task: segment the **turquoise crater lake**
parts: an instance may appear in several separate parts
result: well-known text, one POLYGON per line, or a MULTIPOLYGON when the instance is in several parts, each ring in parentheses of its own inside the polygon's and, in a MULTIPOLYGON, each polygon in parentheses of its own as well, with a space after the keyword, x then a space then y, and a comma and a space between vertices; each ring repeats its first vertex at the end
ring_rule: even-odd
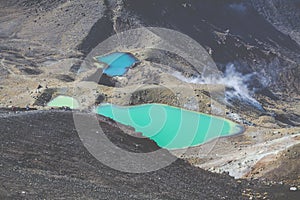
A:
POLYGON ((242 126, 229 120, 219 117, 191 111, 171 106, 160 104, 148 104, 133 106, 118 106, 111 104, 102 104, 96 108, 96 112, 101 115, 111 118, 118 122, 135 128, 136 132, 141 132, 144 136, 153 140, 161 147, 168 149, 178 149, 185 148, 202 144, 216 138, 241 133, 244 129, 242 126))
POLYGON ((104 63, 108 65, 108 67, 104 69, 103 73, 104 73, 109 76, 121 76, 125 74, 130 67, 131 67, 139 61, 134 57, 134 56, 129 53, 118 52, 114 52, 116 53, 113 53, 103 56, 96 57, 96 59, 100 62, 104 63))
POLYGON ((66 106, 72 109, 76 109, 79 108, 79 104, 77 100, 71 97, 67 96, 66 96, 61 95, 57 97, 50 101, 47 105, 47 106, 52 107, 61 107, 66 106))

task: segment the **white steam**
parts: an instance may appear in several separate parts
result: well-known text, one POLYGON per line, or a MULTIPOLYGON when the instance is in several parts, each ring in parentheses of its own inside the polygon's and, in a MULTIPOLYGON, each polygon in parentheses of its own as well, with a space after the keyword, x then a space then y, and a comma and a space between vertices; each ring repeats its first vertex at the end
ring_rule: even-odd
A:
POLYGON ((254 93, 253 90, 249 89, 248 85, 249 85, 251 78, 257 73, 252 73, 244 75, 237 71, 236 70, 233 64, 228 64, 226 67, 225 73, 221 76, 217 75, 211 75, 206 77, 202 77, 200 76, 187 78, 180 73, 178 72, 174 72, 173 75, 174 76, 180 80, 188 83, 199 84, 219 84, 223 85, 227 88, 228 88, 225 93, 225 99, 228 104, 230 104, 230 101, 237 99, 253 106, 261 110, 263 110, 262 106, 260 104, 253 96, 254 93))

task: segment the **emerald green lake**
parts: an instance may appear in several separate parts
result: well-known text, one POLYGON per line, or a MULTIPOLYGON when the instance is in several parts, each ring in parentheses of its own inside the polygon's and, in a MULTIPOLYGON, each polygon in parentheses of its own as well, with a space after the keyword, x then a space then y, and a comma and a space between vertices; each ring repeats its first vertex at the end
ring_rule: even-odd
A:
POLYGON ((52 107, 61 107, 66 106, 72 109, 74 109, 79 108, 79 104, 78 101, 71 97, 65 96, 61 96, 63 95, 59 96, 50 101, 47 105, 47 106, 52 107))
POLYGON ((136 132, 141 132, 144 136, 153 140, 161 147, 168 149, 176 149, 185 148, 202 144, 216 138, 226 136, 237 134, 242 132, 244 128, 240 125, 229 120, 219 117, 191 111, 179 108, 161 104, 148 104, 133 106, 118 106, 111 104, 102 104, 96 108, 96 112, 101 115, 111 118, 118 122, 135 128, 136 132))

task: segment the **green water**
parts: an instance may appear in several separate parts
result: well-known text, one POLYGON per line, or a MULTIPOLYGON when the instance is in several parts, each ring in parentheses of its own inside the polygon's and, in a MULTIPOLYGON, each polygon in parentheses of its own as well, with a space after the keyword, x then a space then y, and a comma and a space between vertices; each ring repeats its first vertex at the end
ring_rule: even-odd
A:
POLYGON ((74 109, 79 108, 79 104, 77 100, 71 97, 65 96, 59 96, 57 97, 48 103, 47 106, 52 107, 61 107, 66 106, 72 109, 74 109))
POLYGON ((176 149, 189 147, 198 145, 219 137, 233 135, 243 131, 243 127, 229 120, 223 118, 186 110, 179 108, 161 104, 149 104, 125 107, 108 104, 102 104, 95 110, 99 114, 111 118, 118 122, 135 128, 136 132, 141 132, 145 136, 150 138, 156 142, 161 147, 169 149, 176 149))

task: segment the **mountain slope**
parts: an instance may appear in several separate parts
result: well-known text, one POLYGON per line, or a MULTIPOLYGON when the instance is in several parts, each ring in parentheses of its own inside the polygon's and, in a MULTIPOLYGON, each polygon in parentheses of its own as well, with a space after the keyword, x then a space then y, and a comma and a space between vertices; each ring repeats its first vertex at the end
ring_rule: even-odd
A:
MULTIPOLYGON (((287 198, 292 199, 296 193, 289 193, 287 187, 275 188, 256 182, 238 181, 224 174, 216 174, 194 167, 179 159, 167 167, 154 172, 139 174, 132 174, 114 170, 97 161, 84 147, 75 129, 72 112, 60 111, 34 111, 26 113, 0 115, 0 121, 0 143, 1 147, 0 162, 1 169, 0 174, 0 195, 2 199, 32 199, 39 198, 54 199, 61 198, 72 199, 76 198, 91 199, 196 199, 249 199, 249 195, 273 198, 287 198)), ((124 133, 113 125, 102 121, 106 119, 100 118, 100 124, 109 139, 124 150, 138 152, 146 152, 155 150, 158 148, 151 140, 134 138, 124 133)))

